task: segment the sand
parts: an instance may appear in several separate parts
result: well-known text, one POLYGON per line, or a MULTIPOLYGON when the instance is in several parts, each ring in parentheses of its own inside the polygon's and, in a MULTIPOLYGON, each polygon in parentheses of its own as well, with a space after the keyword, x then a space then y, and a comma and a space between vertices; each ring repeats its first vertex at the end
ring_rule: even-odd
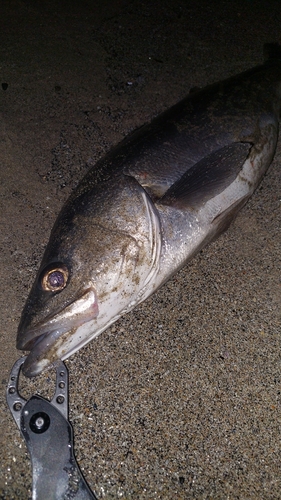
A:
MULTIPOLYGON (((281 145, 279 141, 275 158, 261 185, 230 229, 198 256, 154 295, 67 361, 70 380, 69 411, 74 430, 76 457, 90 486, 100 499, 281 499, 280 432, 280 179, 281 145)), ((6 406, 5 390, 12 365, 20 355, 15 346, 16 332, 21 312, 60 207, 86 171, 110 148, 130 132, 185 96, 193 86, 200 87, 238 73, 262 62, 262 47, 265 42, 280 41, 281 11, 278 1, 241 2, 209 1, 118 1, 74 2, 2 0, 0 10, 0 61, 1 257, 0 284, 1 344, 0 367, 2 386, 0 408, 1 437, 0 460, 0 499, 31 499, 31 466, 24 442, 6 406)), ((54 371, 50 370, 30 383, 21 382, 22 391, 28 397, 35 392, 45 395, 52 394, 54 371)))

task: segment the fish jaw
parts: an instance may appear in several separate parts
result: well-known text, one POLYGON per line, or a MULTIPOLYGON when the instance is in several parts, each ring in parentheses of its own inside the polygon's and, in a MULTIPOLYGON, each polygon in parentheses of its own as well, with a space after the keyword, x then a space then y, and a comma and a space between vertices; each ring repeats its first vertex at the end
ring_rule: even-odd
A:
POLYGON ((131 302, 126 298, 120 302, 120 293, 111 291, 98 306, 98 301, 96 301, 94 307, 92 302, 93 292, 87 292, 86 296, 74 303, 73 312, 67 308, 57 315, 44 323, 40 323, 26 332, 24 339, 22 338, 17 347, 23 350, 30 350, 22 369, 24 375, 31 378, 39 374, 57 361, 66 359, 79 350, 115 322, 123 315, 132 309, 152 292, 153 288, 146 286, 137 294, 132 291, 127 296, 131 298, 131 302))
POLYGON ((23 350, 31 350, 23 366, 23 372, 27 377, 32 377, 38 374, 54 361, 61 357, 57 353, 62 349, 62 339, 75 336, 81 325, 89 323, 97 318, 99 311, 97 296, 95 289, 89 286, 79 298, 74 301, 61 311, 51 317, 47 318, 25 331, 24 334, 18 337, 17 348, 23 350))

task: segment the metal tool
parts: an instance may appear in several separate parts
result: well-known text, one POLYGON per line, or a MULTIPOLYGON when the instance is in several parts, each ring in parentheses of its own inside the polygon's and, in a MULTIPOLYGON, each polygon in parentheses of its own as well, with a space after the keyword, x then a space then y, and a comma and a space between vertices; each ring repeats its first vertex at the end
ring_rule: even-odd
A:
POLYGON ((97 500, 97 498, 91 491, 83 477, 75 458, 73 448, 73 431, 68 419, 68 373, 65 365, 61 360, 56 368, 56 388, 54 396, 50 402, 39 395, 32 396, 29 400, 25 400, 18 392, 18 382, 20 371, 26 357, 22 357, 14 365, 11 372, 6 394, 7 402, 13 417, 26 443, 32 462, 32 471, 33 481, 32 500, 97 500))

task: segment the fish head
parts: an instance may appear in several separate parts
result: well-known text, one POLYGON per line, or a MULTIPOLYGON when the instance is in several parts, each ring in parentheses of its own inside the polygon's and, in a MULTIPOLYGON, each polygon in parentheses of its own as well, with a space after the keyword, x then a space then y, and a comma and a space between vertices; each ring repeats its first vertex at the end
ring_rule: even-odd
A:
POLYGON ((107 219, 113 223, 107 228, 103 218, 88 213, 76 214, 69 220, 69 216, 62 213, 53 230, 38 273, 22 313, 17 339, 17 349, 30 351, 23 367, 23 372, 26 376, 33 377, 59 359, 63 360, 67 358, 104 330, 111 324, 145 298, 148 285, 156 271, 159 254, 159 235, 156 239, 157 225, 157 218, 150 210, 143 197, 138 195, 138 201, 143 201, 143 209, 134 220, 135 228, 124 226, 124 222, 118 216, 117 203, 115 207, 115 218, 112 213, 107 219), (156 242, 156 248, 151 238, 156 242))

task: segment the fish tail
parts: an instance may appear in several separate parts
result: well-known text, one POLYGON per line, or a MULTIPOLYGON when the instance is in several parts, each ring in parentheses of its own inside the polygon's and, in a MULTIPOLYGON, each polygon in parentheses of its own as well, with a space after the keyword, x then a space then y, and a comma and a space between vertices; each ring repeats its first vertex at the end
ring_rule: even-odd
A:
POLYGON ((265 62, 268 61, 276 60, 280 60, 281 62, 281 45, 278 43, 265 43, 264 46, 263 50, 264 52, 264 58, 265 62))

